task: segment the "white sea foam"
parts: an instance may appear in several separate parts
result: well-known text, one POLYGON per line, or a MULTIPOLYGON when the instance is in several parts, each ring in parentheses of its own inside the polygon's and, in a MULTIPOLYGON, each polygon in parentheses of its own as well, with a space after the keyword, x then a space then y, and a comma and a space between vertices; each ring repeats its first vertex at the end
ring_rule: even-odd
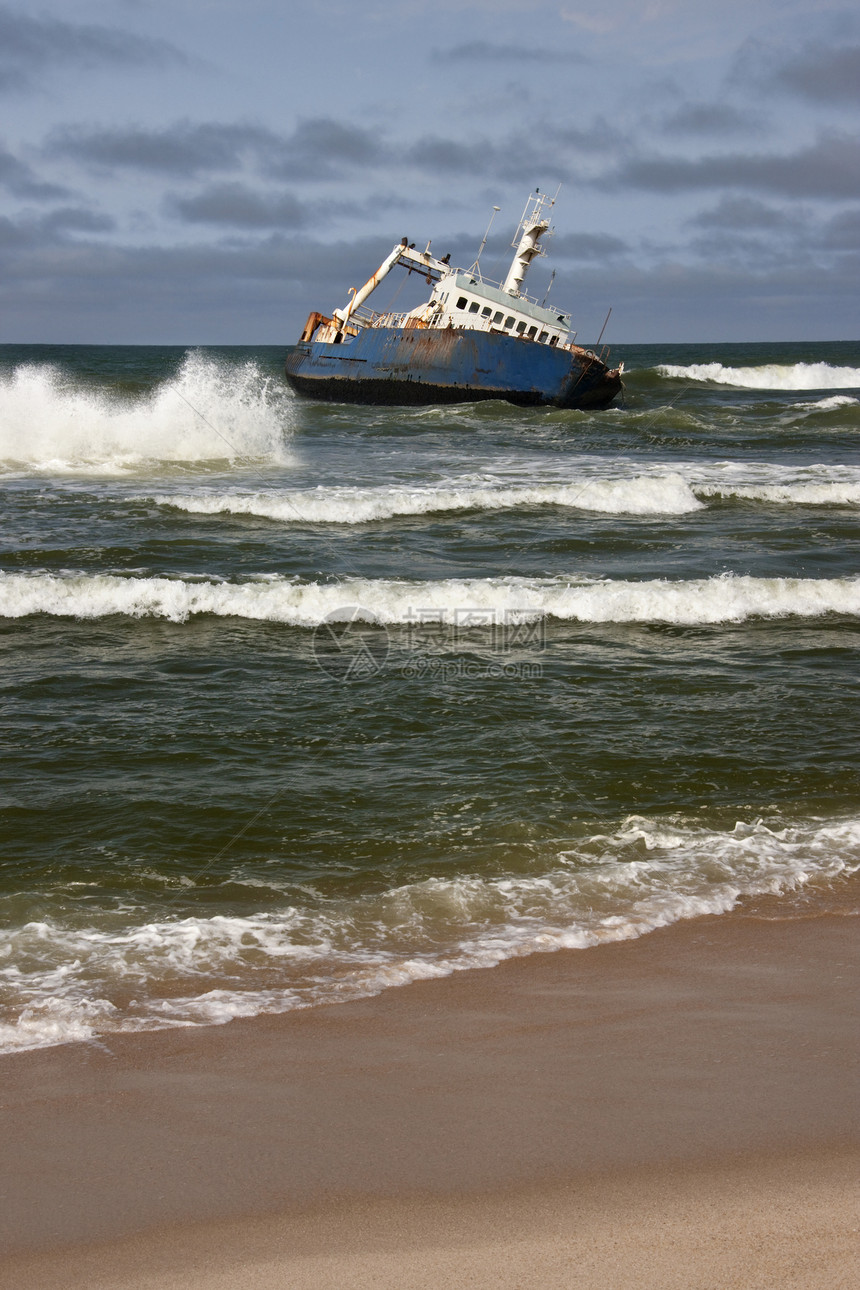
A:
POLYGON ((860 368, 832 366, 826 363, 799 363, 791 365, 770 364, 757 367, 729 367, 717 362, 686 365, 659 365, 657 371, 663 376, 685 380, 706 382, 743 388, 766 390, 798 390, 860 388, 860 368))
POLYGON ((703 500, 718 497, 797 505, 852 506, 860 504, 860 468, 842 464, 820 463, 798 466, 760 462, 738 462, 729 460, 711 463, 679 463, 678 470, 687 480, 696 496, 703 500))
POLYGON ((395 517, 470 510, 504 510, 552 505, 589 511, 640 515, 681 514, 702 509, 687 483, 677 474, 639 476, 627 479, 585 478, 569 483, 493 487, 474 485, 423 487, 319 487, 314 490, 219 494, 199 492, 157 495, 155 503, 202 515, 231 514, 252 516, 290 523, 358 524, 395 517))
POLYGON ((853 506, 860 505, 860 483, 842 482, 810 482, 779 484, 733 484, 706 486, 698 486, 695 491, 701 497, 731 497, 739 499, 798 505, 853 506))
POLYGON ((273 387, 255 364, 228 365, 196 351, 188 354, 175 378, 164 382, 148 397, 121 398, 74 383, 60 369, 24 365, 0 380, 0 461, 5 471, 83 474, 127 474, 150 462, 194 462, 252 460, 289 461, 284 442, 290 415, 289 395, 279 387, 273 387))
POLYGON ((92 619, 115 615, 162 618, 181 623, 198 614, 275 622, 298 627, 315 627, 326 621, 350 621, 358 617, 388 625, 413 623, 416 612, 433 613, 435 621, 455 624, 464 610, 475 610, 497 622, 546 618, 595 623, 661 622, 682 625, 737 623, 753 617, 817 617, 825 614, 860 615, 860 578, 761 578, 729 575, 689 580, 612 581, 571 577, 531 578, 450 579, 428 582, 353 578, 334 583, 301 583, 274 575, 241 583, 189 581, 178 578, 72 574, 0 574, 0 617, 15 618, 36 614, 92 619))
POLYGON ((510 957, 634 938, 684 918, 727 911, 744 895, 786 894, 812 883, 828 882, 860 868, 860 820, 807 821, 801 824, 742 822, 725 831, 676 821, 631 817, 614 829, 585 836, 536 856, 530 869, 499 876, 434 877, 351 899, 324 899, 298 887, 280 910, 237 916, 146 918, 146 912, 105 915, 102 925, 71 925, 57 918, 0 931, 0 984, 6 1004, 0 1031, 0 1052, 45 1046, 119 1030, 147 1030, 179 1025, 216 1024, 230 1019, 376 994, 388 987, 468 969, 490 967, 510 957))
POLYGON ((849 396, 835 395, 823 399, 810 402, 803 402, 791 405, 798 410, 817 412, 831 411, 846 407, 860 405, 860 399, 849 396))

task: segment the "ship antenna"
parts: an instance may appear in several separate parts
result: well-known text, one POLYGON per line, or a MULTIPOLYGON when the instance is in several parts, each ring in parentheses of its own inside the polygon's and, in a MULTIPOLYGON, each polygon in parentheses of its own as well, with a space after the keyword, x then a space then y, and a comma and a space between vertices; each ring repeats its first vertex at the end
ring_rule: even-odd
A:
POLYGON ((468 272, 475 274, 480 278, 481 277, 479 263, 482 254, 485 248, 495 215, 500 211, 500 207, 494 205, 492 214, 481 244, 475 261, 468 272))
POLYGON ((556 275, 556 271, 554 268, 551 273, 550 281, 548 287, 542 302, 542 307, 545 305, 556 275))

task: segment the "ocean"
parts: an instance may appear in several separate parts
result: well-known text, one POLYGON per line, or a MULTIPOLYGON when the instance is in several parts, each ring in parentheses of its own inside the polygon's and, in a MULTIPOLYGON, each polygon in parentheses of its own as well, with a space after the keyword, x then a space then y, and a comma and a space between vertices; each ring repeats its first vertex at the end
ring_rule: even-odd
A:
POLYGON ((292 396, 281 376, 284 348, 0 346, 0 681, 3 693, 0 774, 0 1052, 329 1004, 519 956, 642 936, 676 921, 765 901, 769 918, 842 907, 860 860, 860 458, 860 343, 616 346, 626 368, 624 400, 603 413, 521 409, 501 403, 407 409, 315 404, 292 396))

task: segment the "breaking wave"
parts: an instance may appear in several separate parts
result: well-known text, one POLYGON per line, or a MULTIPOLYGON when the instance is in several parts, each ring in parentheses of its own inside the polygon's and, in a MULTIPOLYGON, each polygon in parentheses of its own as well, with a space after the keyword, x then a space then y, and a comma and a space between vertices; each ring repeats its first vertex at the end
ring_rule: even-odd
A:
POLYGON ((717 362, 701 364, 681 365, 660 365, 657 369, 660 374, 666 377, 753 389, 770 390, 800 390, 860 388, 860 368, 838 367, 825 363, 799 363, 791 365, 770 364, 757 367, 729 367, 717 362))
POLYGON ((707 465, 681 467, 696 497, 707 500, 718 498, 804 506, 855 506, 860 504, 860 469, 854 466, 819 463, 794 467, 763 462, 724 461, 707 465))
POLYGON ((739 467, 729 462, 723 468, 704 472, 704 478, 696 479, 692 470, 685 479, 680 473, 644 475, 626 479, 581 479, 577 482, 503 486, 468 483, 421 487, 318 487, 314 489, 249 492, 204 492, 164 494, 134 499, 192 514, 207 516, 228 515, 267 519, 286 524, 357 525, 395 518, 465 511, 500 511, 550 506, 608 514, 649 515, 682 515, 701 510, 709 499, 720 498, 802 505, 860 505, 860 479, 857 471, 846 467, 806 467, 791 472, 755 463, 739 467))
POLYGON ((21 366, 8 376, 0 376, 0 461, 5 472, 34 472, 80 474, 122 474, 134 472, 148 462, 288 461, 283 439, 289 422, 289 395, 268 379, 252 361, 236 367, 194 351, 188 354, 175 377, 164 382, 148 397, 122 397, 72 381, 60 369, 41 366, 21 366))
POLYGON ((855 872, 860 864, 860 820, 812 821, 799 825, 741 821, 728 831, 632 816, 610 831, 584 836, 535 856, 526 869, 500 876, 433 877, 358 897, 326 898, 305 886, 286 891, 281 909, 238 915, 167 917, 150 908, 100 915, 89 910, 89 925, 75 925, 59 914, 0 932, 0 980, 7 1001, 0 1026, 0 1051, 16 1051, 89 1038, 99 1034, 225 1023, 235 1017, 274 1013, 377 994, 389 987, 469 969, 490 967, 512 957, 631 939, 685 918, 728 911, 744 896, 781 895, 855 872))
POLYGON ((260 517, 287 523, 359 524, 395 517, 469 510, 505 510, 550 505, 599 512, 641 515, 682 514, 702 508, 685 481, 676 474, 613 480, 607 479, 581 480, 575 483, 504 487, 463 486, 459 487, 319 487, 312 490, 281 492, 159 495, 152 499, 158 504, 201 515, 233 514, 260 517))
POLYGON ((817 412, 828 412, 851 406, 853 407, 860 406, 860 400, 850 396, 837 395, 810 402, 800 402, 792 406, 799 410, 817 412))
POLYGON ((814 617, 829 614, 860 616, 860 578, 766 578, 728 575, 690 580, 615 581, 572 577, 453 579, 426 582, 398 580, 351 578, 334 583, 301 582, 276 575, 263 575, 246 582, 64 573, 0 574, 0 617, 15 618, 36 614, 92 619, 115 615, 183 622, 198 614, 275 622, 309 629, 328 621, 352 621, 359 618, 385 625, 409 624, 417 611, 434 614, 434 621, 455 624, 463 610, 479 611, 494 622, 548 618, 589 623, 664 623, 682 625, 737 623, 751 618, 814 617))

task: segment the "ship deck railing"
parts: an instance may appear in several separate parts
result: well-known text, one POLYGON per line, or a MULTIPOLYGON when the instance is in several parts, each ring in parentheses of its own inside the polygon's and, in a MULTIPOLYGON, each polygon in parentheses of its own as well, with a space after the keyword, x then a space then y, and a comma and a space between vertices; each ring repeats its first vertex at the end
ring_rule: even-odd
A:
POLYGON ((350 314, 349 321, 363 327, 397 327, 405 325, 406 320, 409 316, 408 312, 396 313, 386 312, 382 313, 376 312, 364 306, 360 306, 350 314))

